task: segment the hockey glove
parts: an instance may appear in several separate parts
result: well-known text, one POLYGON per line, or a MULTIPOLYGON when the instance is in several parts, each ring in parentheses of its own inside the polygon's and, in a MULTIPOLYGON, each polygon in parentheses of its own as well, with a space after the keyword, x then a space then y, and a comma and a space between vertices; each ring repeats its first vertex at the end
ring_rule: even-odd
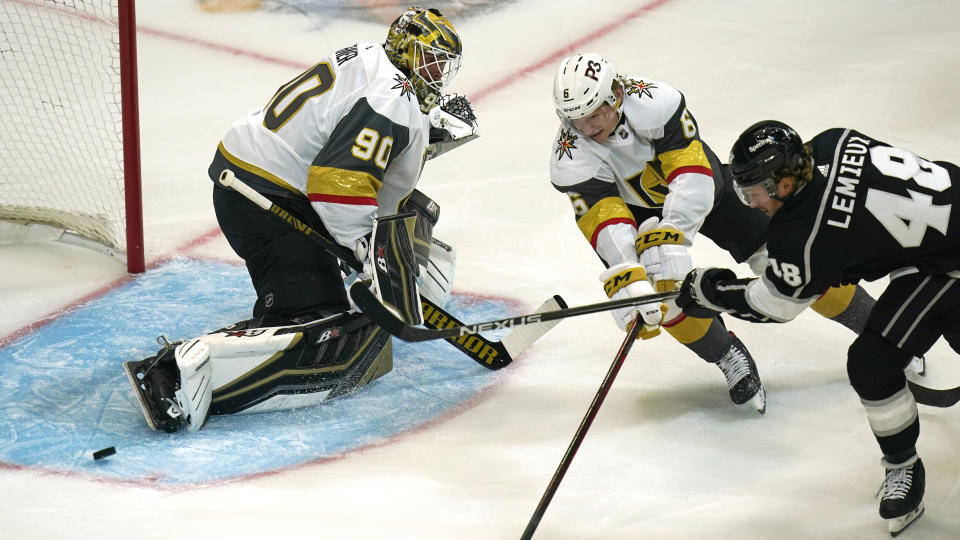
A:
POLYGON ((477 120, 469 100, 463 94, 449 94, 440 98, 438 105, 429 111, 430 131, 429 142, 427 149, 427 160, 432 159, 478 137, 478 127, 477 120))
MULTIPOLYGON (((604 288, 607 295, 612 300, 654 294, 652 286, 647 280, 647 276, 643 267, 636 263, 622 263, 606 269, 600 276, 600 280, 604 283, 604 288)), ((637 306, 629 306, 611 311, 618 326, 623 330, 627 330, 635 319, 645 327, 640 331, 639 338, 648 339, 654 337, 660 333, 659 326, 662 320, 663 313, 660 302, 656 302, 637 306)))
POLYGON ((687 248, 684 244, 684 237, 682 232, 668 222, 661 222, 657 217, 651 217, 642 223, 638 228, 638 234, 635 244, 641 263, 648 273, 658 292, 666 292, 675 290, 677 282, 683 280, 692 267, 692 260, 687 248))
POLYGON ((734 272, 728 269, 716 268, 699 268, 691 271, 686 277, 681 285, 679 294, 674 302, 688 315, 699 318, 712 318, 727 310, 717 302, 718 297, 716 288, 719 281, 736 279, 734 272))

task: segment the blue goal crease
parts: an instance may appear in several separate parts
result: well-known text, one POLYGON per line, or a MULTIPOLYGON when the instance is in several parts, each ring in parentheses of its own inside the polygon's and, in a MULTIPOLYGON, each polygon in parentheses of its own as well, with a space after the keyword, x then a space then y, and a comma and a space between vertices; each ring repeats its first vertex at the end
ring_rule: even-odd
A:
MULTIPOLYGON (((411 343, 394 340, 394 368, 389 374, 351 394, 314 407, 270 413, 212 417, 201 432, 169 434, 153 431, 146 425, 121 367, 123 361, 138 360, 156 353, 159 334, 173 339, 193 337, 248 317, 255 297, 244 267, 214 262, 180 258, 136 278, 0 349, 0 462, 110 480, 168 485, 201 484, 234 479, 325 459, 380 442, 434 421, 464 404, 495 382, 496 376, 442 341, 411 343), (117 454, 94 462, 92 452, 112 445, 117 454)), ((447 310, 464 318, 484 320, 509 316, 511 305, 506 301, 453 295, 447 310)))

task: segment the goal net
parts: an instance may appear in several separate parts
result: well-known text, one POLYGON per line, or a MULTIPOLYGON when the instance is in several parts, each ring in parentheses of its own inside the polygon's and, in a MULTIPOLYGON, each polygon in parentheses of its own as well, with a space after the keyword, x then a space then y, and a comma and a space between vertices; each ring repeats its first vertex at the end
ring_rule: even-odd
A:
POLYGON ((0 233, 8 240, 28 240, 38 237, 83 239, 76 243, 104 246, 105 250, 126 260, 129 272, 143 271, 143 248, 139 169, 139 145, 136 90, 136 63, 133 0, 3 0, 0 4, 0 63, 4 67, 0 83, 0 113, 4 127, 0 145, 0 233))

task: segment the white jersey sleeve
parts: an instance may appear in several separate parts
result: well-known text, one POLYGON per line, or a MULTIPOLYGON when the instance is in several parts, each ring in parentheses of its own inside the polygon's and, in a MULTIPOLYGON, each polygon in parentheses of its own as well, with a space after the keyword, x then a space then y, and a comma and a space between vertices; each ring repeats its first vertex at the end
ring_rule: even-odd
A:
POLYGON ((671 224, 683 233, 686 245, 691 245, 704 220, 712 208, 714 201, 714 175, 699 137, 698 126, 686 106, 685 99, 679 90, 661 81, 644 80, 637 77, 625 78, 625 91, 632 99, 624 99, 624 113, 631 128, 636 133, 653 141, 657 161, 669 190, 663 203, 662 222, 671 224), (650 99, 644 99, 645 93, 651 95, 650 99))

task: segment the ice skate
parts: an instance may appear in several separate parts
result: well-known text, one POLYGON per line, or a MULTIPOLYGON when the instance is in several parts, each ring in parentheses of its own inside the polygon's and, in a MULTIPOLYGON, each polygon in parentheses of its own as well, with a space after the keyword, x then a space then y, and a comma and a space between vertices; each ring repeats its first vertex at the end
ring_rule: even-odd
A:
POLYGON ((915 456, 911 459, 901 464, 891 464, 884 460, 880 460, 885 469, 885 478, 877 492, 876 496, 880 498, 880 505, 879 510, 881 517, 888 520, 888 528, 891 536, 896 537, 913 522, 923 514, 924 510, 923 498, 925 487, 925 472, 923 464, 919 457, 915 456))
POLYGON ((737 405, 750 404, 761 414, 765 413, 766 403, 765 393, 754 360, 742 342, 731 332, 732 341, 729 349, 716 364, 721 369, 727 382, 731 400, 737 405))
POLYGON ((161 338, 163 347, 156 355, 140 361, 123 362, 123 367, 147 422, 153 430, 164 430, 169 433, 178 431, 182 425, 182 411, 174 395, 179 388, 179 372, 175 359, 175 349, 180 342, 168 343, 165 338, 161 338))

